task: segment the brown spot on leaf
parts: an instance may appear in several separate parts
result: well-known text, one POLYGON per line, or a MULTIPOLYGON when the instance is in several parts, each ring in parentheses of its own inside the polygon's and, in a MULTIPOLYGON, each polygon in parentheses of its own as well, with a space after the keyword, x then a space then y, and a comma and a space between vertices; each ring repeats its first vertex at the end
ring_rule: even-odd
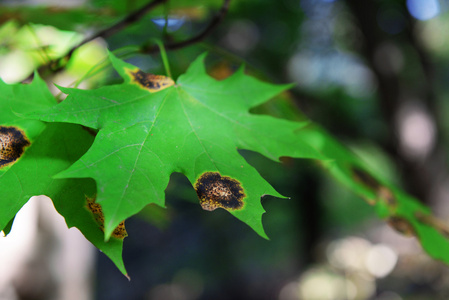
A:
POLYGON ((378 189, 377 193, 379 198, 387 204, 390 208, 394 208, 397 207, 397 201, 392 191, 388 188, 384 186, 382 186, 378 189))
POLYGON ((360 183, 373 190, 378 190, 381 186, 377 179, 376 179, 370 174, 363 170, 358 168, 359 167, 352 167, 351 169, 352 171, 354 180, 360 183))
POLYGON ((416 236, 416 231, 408 220, 402 217, 397 216, 393 216, 387 219, 387 223, 394 229, 400 233, 408 237, 411 237, 416 236))
POLYGON ((0 168, 1 168, 13 163, 21 157, 24 152, 25 148, 31 144, 23 131, 16 127, 12 127, 0 126, 0 168))
MULTIPOLYGON (((354 180, 369 188, 374 191, 379 199, 385 203, 391 208, 395 208, 397 206, 397 202, 395 197, 392 191, 387 187, 383 185, 376 179, 370 174, 363 170, 356 167, 352 167, 351 170, 352 171, 354 180)), ((371 200, 367 200, 368 204, 374 205, 375 201, 371 200)))
POLYGON ((132 81, 151 92, 156 92, 174 85, 174 81, 170 78, 165 76, 146 73, 140 70, 135 71, 129 71, 129 73, 133 79, 132 81))
POLYGON ((223 208, 229 210, 237 210, 242 208, 244 204, 243 200, 246 196, 240 182, 228 176, 222 176, 217 172, 205 172, 200 177, 195 184, 195 189, 199 198, 201 206, 205 210, 212 211, 218 208, 223 208))
MULTIPOLYGON (((87 207, 89 211, 93 214, 94 218, 102 231, 104 231, 104 216, 102 210, 101 205, 95 202, 95 197, 93 198, 86 197, 87 201, 87 207)), ((114 230, 112 234, 112 236, 119 239, 123 239, 127 236, 128 236, 125 226, 124 221, 122 221, 114 230)))

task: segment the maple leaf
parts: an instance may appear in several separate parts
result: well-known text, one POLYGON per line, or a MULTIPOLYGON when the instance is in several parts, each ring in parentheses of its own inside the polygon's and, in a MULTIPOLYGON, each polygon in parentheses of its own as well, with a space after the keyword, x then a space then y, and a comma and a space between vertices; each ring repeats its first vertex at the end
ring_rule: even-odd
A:
MULTIPOLYGON (((263 115, 250 114, 249 110, 261 104, 291 86, 264 83, 245 75, 242 68, 226 80, 216 81, 207 75, 203 63, 204 55, 199 57, 190 67, 186 73, 178 78, 176 85, 170 78, 145 73, 137 68, 118 59, 111 54, 110 59, 115 68, 124 80, 122 84, 104 87, 94 90, 84 90, 61 88, 69 97, 60 104, 36 113, 28 114, 45 121, 77 123, 99 131, 90 149, 76 161, 55 177, 62 178, 93 178, 97 184, 96 200, 87 197, 87 204, 104 233, 106 240, 110 235, 127 236, 121 222, 150 203, 165 206, 164 191, 173 172, 183 173, 191 182, 197 193, 202 208, 206 210, 225 209, 250 226, 259 234, 266 237, 262 226, 261 217, 264 211, 259 199, 266 194, 281 197, 238 153, 239 149, 255 151, 275 161, 284 156, 315 159, 334 176, 372 205, 379 216, 386 219, 391 226, 406 235, 418 237, 424 248, 431 256, 449 263, 449 244, 447 227, 432 215, 428 208, 373 173, 361 160, 318 126, 308 121, 294 122, 263 115)), ((37 144, 30 133, 31 145, 19 159, 6 163, 6 169, 20 164, 37 144)), ((114 261, 123 271, 121 258, 114 261)), ((71 134, 68 130, 65 134, 71 142, 71 134)), ((26 141, 21 144, 25 149, 30 144, 26 141)), ((44 143, 53 144, 54 140, 48 139, 44 143)), ((64 134, 61 130, 54 138, 64 134)), ((105 245, 97 242, 101 249, 105 245)))
POLYGON ((59 88, 68 95, 66 100, 53 108, 33 115, 44 121, 76 123, 99 130, 92 147, 82 157, 66 170, 59 174, 58 178, 94 178, 97 184, 97 202, 103 207, 105 238, 109 237, 114 229, 121 221, 138 212, 149 203, 165 206, 164 191, 172 173, 179 172, 185 175, 196 189, 202 207, 207 210, 223 208, 255 230, 260 235, 266 237, 261 221, 264 210, 261 204, 261 196, 266 195, 280 196, 239 153, 239 149, 255 151, 275 161, 284 156, 321 159, 325 157, 301 139, 301 130, 309 122, 294 122, 263 115, 250 115, 249 110, 287 89, 291 85, 274 85, 262 82, 244 74, 243 68, 224 81, 216 81, 207 75, 203 62, 205 55, 200 56, 175 83, 169 78, 148 74, 110 54, 110 59, 114 67, 124 80, 122 84, 102 87, 94 90, 59 88))
POLYGON ((0 187, 2 195, 0 202, 0 229, 8 233, 15 215, 19 210, 32 196, 45 195, 51 198, 57 211, 64 217, 68 227, 77 227, 95 246, 103 251, 126 276, 126 271, 121 257, 123 241, 119 239, 112 240, 108 243, 104 242, 103 234, 93 215, 86 208, 87 203, 86 196, 95 194, 95 185, 92 180, 84 179, 70 179, 56 180, 51 177, 69 167, 72 163, 83 155, 93 142, 93 137, 79 125, 57 123, 49 124, 26 117, 27 113, 52 107, 57 103, 49 91, 45 82, 36 75, 32 83, 27 85, 21 84, 9 85, 0 80, 0 187))

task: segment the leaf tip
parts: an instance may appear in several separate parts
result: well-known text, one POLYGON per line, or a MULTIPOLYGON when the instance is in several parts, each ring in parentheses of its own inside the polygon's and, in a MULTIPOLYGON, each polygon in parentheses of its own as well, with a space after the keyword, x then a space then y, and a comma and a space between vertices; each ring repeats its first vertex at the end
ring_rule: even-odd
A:
POLYGON ((104 224, 105 223, 104 218, 104 214, 101 205, 96 202, 96 195, 91 198, 86 195, 87 204, 87 208, 93 215, 98 225, 102 231, 105 231, 105 241, 107 242, 111 236, 117 239, 122 240, 128 236, 125 226, 125 221, 120 222, 117 226, 113 228, 112 232, 110 234, 106 232, 104 224))
POLYGON ((65 169, 67 170, 64 170, 56 174, 51 177, 53 179, 64 179, 70 177, 65 174, 68 172, 65 172, 69 169, 65 169))
POLYGON ((67 94, 69 93, 67 92, 71 89, 67 87, 64 87, 55 83, 53 83, 55 87, 59 89, 62 93, 67 94))
POLYGON ((245 64, 242 64, 242 66, 241 64, 235 73, 236 74, 240 74, 244 75, 245 68, 246 68, 245 64))
POLYGON ((193 61, 184 75, 186 75, 190 73, 194 75, 192 76, 197 76, 201 74, 207 74, 205 66, 205 59, 208 54, 209 53, 205 52, 201 54, 193 61))
POLYGON ((104 229, 104 241, 105 243, 109 242, 110 238, 111 238, 113 229, 112 230, 106 227, 104 229))
POLYGON ((42 80, 38 72, 38 70, 34 70, 33 75, 33 83, 36 79, 38 81, 42 80))
POLYGON ((268 241, 270 241, 270 239, 267 234, 266 234, 264 230, 261 232, 257 232, 261 237, 268 241))
POLYGON ((251 222, 247 223, 258 235, 267 240, 271 240, 270 239, 266 233, 262 223, 262 219, 260 218, 253 220, 255 222, 251 222))
POLYGON ((115 61, 119 60, 115 54, 112 54, 114 53, 110 51, 106 51, 108 52, 108 56, 109 60, 113 63, 115 61))
POLYGON ((112 52, 108 51, 108 57, 113 67, 125 81, 126 82, 132 81, 131 80, 131 78, 129 74, 128 75, 129 70, 135 71, 139 69, 137 67, 122 60, 113 54, 112 52))
POLYGON ((206 51, 202 53, 197 57, 197 60, 201 60, 200 61, 204 62, 205 59, 209 53, 206 51))
MULTIPOLYGON (((123 241, 126 236, 127 238, 128 234, 125 227, 125 222, 124 220, 119 223, 120 224, 115 224, 111 222, 101 224, 101 228, 104 232, 104 241, 107 242, 112 238, 123 241)), ((104 221, 104 216, 102 213, 102 217, 104 221)))

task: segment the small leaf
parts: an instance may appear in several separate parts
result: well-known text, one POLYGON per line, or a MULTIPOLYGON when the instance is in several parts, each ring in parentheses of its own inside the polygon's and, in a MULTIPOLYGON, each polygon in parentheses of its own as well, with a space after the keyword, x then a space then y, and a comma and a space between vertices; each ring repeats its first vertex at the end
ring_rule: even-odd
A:
POLYGON ((319 149, 332 160, 323 161, 322 164, 326 169, 340 181, 363 198, 371 205, 373 205, 379 217, 386 219, 389 225, 399 232, 407 236, 416 236, 420 241, 422 246, 433 258, 442 260, 449 265, 449 231, 444 224, 430 213, 430 209, 405 193, 374 174, 359 158, 319 127, 315 125, 307 128, 303 133, 305 137, 315 148, 319 149))

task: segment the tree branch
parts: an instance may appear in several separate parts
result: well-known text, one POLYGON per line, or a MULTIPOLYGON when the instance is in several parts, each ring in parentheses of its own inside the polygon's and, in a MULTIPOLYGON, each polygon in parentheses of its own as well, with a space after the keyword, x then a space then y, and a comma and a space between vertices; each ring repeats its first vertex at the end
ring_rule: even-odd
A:
POLYGON ((106 38, 120 31, 129 25, 139 20, 146 15, 146 14, 157 6, 168 1, 169 0, 155 0, 148 3, 136 11, 132 13, 126 17, 121 21, 110 27, 105 29, 90 37, 85 39, 77 45, 72 48, 64 58, 69 59, 72 55, 74 51, 83 45, 99 37, 106 38))
MULTIPOLYGON (((66 63, 71 57, 76 50, 85 44, 95 39, 100 37, 105 38, 110 36, 120 31, 129 25, 139 20, 146 15, 146 14, 157 6, 168 1, 169 0, 153 0, 137 10, 127 16, 122 20, 115 24, 99 32, 92 36, 86 38, 78 44, 70 49, 68 53, 62 57, 55 59, 40 67, 39 70, 40 72, 50 70, 55 73, 65 68, 65 64, 61 64, 65 61, 66 63)), ((33 75, 32 73, 28 78, 22 82, 26 82, 32 79, 33 75)))
MULTIPOLYGON (((101 31, 90 37, 86 38, 78 44, 70 49, 66 55, 57 59, 53 60, 39 68, 39 72, 50 70, 54 73, 58 72, 65 68, 66 63, 62 63, 68 61, 76 50, 83 45, 99 37, 106 38, 120 31, 129 25, 139 20, 158 5, 166 2, 169 0, 153 0, 136 11, 132 13, 116 24, 101 31)), ((230 0, 224 0, 223 5, 205 29, 198 34, 186 40, 178 42, 169 43, 164 46, 166 50, 174 50, 189 46, 202 40, 210 34, 223 20, 229 8, 230 0)), ((139 53, 155 53, 159 51, 159 48, 155 45, 150 46, 142 46, 139 53)), ((24 82, 30 81, 34 75, 31 74, 28 78, 23 81, 24 82)))
MULTIPOLYGON (((164 46, 166 50, 176 50, 181 48, 186 47, 201 41, 211 33, 223 20, 226 15, 228 10, 229 10, 229 6, 230 0, 224 0, 223 5, 205 29, 201 32, 195 36, 183 41, 166 44, 164 46)), ((154 53, 159 51, 159 47, 154 45, 152 46, 143 46, 140 51, 140 53, 154 53)))

